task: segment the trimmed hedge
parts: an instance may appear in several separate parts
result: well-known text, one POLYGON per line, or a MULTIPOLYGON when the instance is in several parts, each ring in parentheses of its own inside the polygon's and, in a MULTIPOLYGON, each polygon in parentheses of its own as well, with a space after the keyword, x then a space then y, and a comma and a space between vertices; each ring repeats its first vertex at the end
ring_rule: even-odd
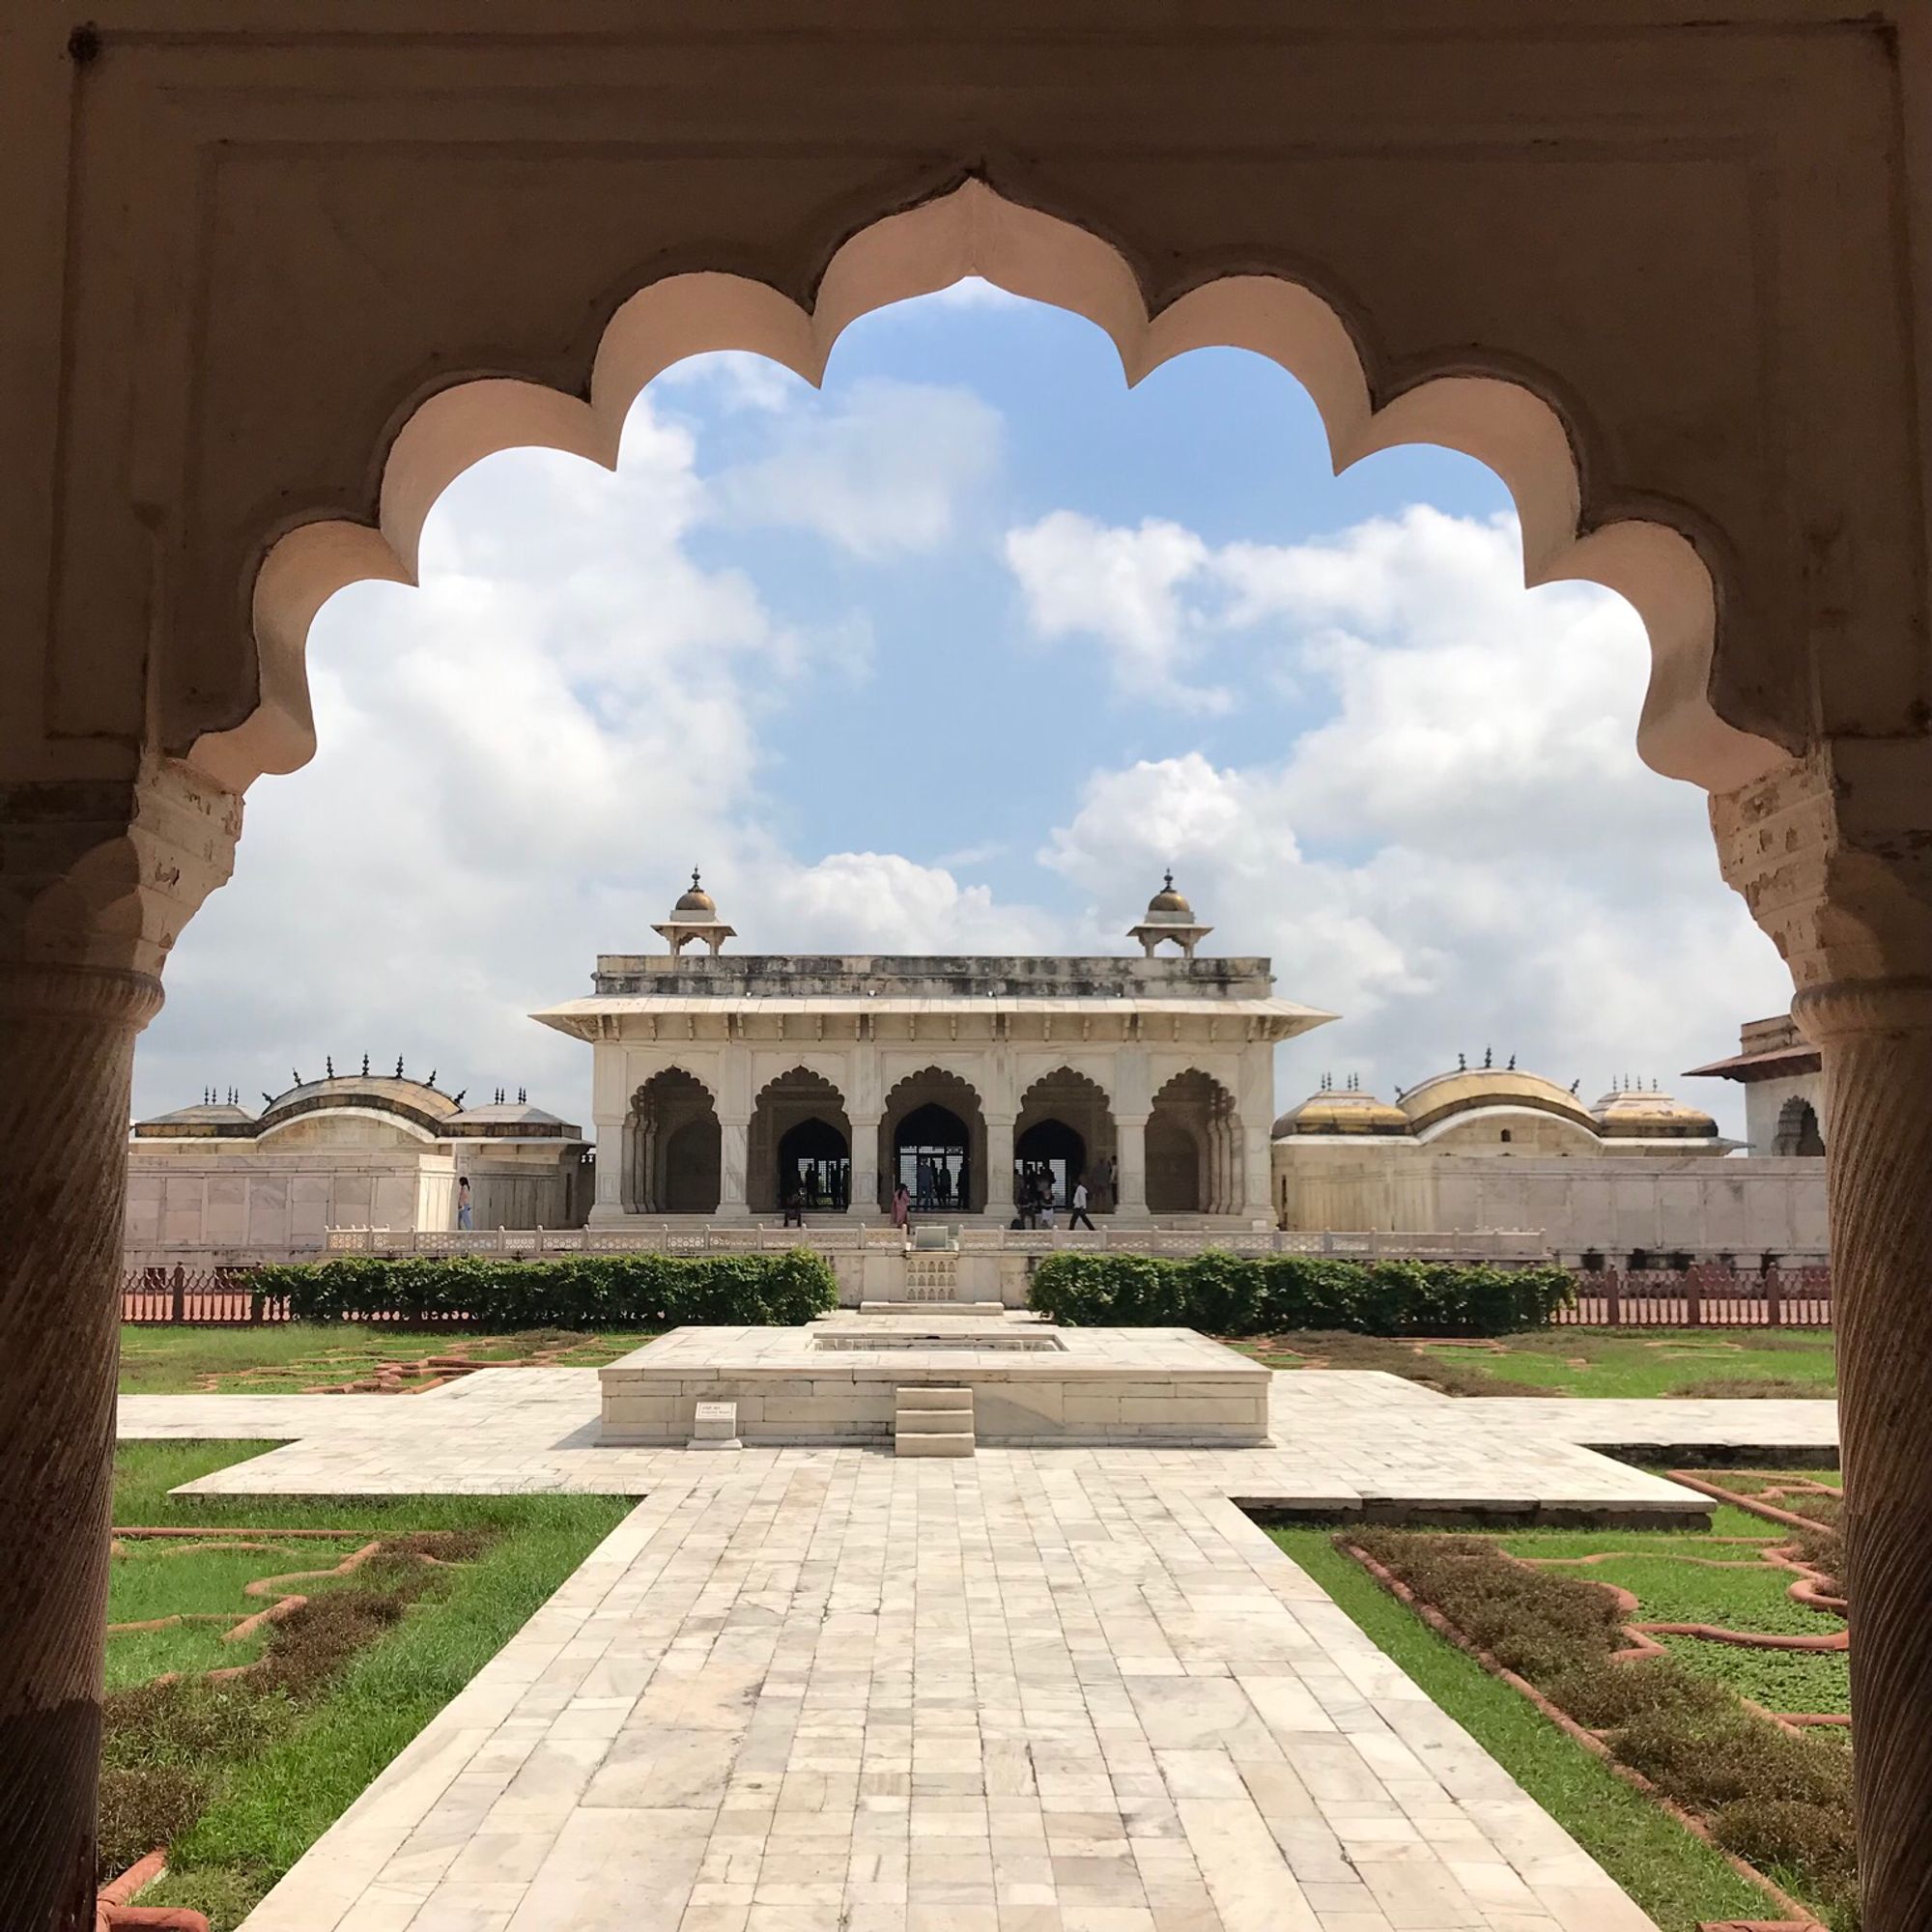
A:
POLYGON ((1568 1272, 1552 1266, 1519 1269, 1426 1262, 1362 1262, 1327 1257, 1281 1255, 1249 1258, 1215 1250, 1177 1261, 1122 1254, 1062 1251, 1043 1258, 1031 1279, 1031 1306, 1067 1325, 1188 1326, 1212 1334, 1237 1336, 1305 1330, 1344 1330, 1374 1335, 1489 1336, 1544 1326, 1574 1295, 1568 1272))
POLYGON ((514 1331, 533 1328, 668 1327, 689 1324, 788 1325, 801 1323, 836 1306, 836 1278, 825 1259, 807 1248, 775 1255, 681 1256, 647 1253, 526 1260, 491 1256, 462 1256, 438 1259, 345 1259, 319 1264, 264 1266, 256 1270, 250 1285, 258 1297, 287 1297, 291 1318, 298 1321, 384 1320, 430 1324, 467 1319, 480 1327, 514 1331))

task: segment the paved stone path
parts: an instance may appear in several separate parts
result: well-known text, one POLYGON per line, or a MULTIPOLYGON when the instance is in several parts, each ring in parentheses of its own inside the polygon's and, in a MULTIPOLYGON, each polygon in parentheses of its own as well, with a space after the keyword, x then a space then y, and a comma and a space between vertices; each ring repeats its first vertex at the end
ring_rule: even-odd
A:
MULTIPOLYGON (((1452 1400, 1383 1373, 1297 1372, 1273 1377, 1272 1448, 1215 1450, 1109 1448, 980 1452, 980 1456, 1030 1455, 1046 1466, 1166 1471, 1247 1499, 1298 1507, 1479 1503, 1513 1509, 1704 1511, 1709 1501, 1580 1446, 1588 1442, 1828 1447, 1835 1443, 1835 1406, 1828 1401, 1670 1402, 1515 1399, 1452 1400)), ((420 1396, 134 1396, 120 1403, 123 1436, 288 1439, 288 1446, 188 1486, 201 1493, 652 1492, 685 1464, 685 1451, 598 1446, 596 1371, 570 1369, 494 1369, 420 1396)), ((739 1453, 760 1468, 806 1452, 751 1448, 739 1453)))
POLYGON ((124 1435, 298 1437, 191 1488, 222 1493, 605 1490, 646 1499, 305 1857, 247 1921, 246 1932, 1640 1932, 1651 1923, 1498 1767, 1419 1691, 1232 1502, 1488 1501, 1560 1509, 1703 1509, 1707 1501, 1564 1439, 1638 1437, 1824 1444, 1833 1439, 1830 1403, 1615 1404, 1446 1400, 1387 1377, 1324 1373, 1275 1378, 1275 1448, 1244 1451, 984 1450, 968 1463, 909 1462, 852 1448, 693 1453, 594 1448, 594 1374, 504 1369, 417 1397, 144 1397, 122 1403, 124 1435))

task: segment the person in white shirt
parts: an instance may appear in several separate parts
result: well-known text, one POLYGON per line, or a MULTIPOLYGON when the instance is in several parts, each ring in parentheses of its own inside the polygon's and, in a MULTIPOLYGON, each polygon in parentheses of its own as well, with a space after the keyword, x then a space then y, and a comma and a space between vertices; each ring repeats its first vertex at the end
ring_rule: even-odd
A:
POLYGON ((1083 1175, 1075 1181, 1070 1198, 1069 1232, 1083 1225, 1090 1231, 1097 1233, 1089 1213, 1089 1195, 1083 1175))

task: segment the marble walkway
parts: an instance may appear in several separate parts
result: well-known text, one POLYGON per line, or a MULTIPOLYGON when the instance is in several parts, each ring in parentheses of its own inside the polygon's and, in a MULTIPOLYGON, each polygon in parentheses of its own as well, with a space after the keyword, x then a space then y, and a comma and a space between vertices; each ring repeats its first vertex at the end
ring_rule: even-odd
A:
POLYGON ((1644 1404, 1446 1400, 1386 1377, 1326 1373, 1275 1378, 1273 1448, 1236 1451, 984 1450, 969 1462, 911 1462, 854 1448, 696 1452, 596 1449, 594 1374, 504 1369, 419 1397, 153 1397, 123 1400, 123 1435, 286 1438, 286 1445, 189 1487, 223 1493, 601 1491, 644 1498, 589 1560, 307 1854, 247 1921, 246 1932, 1639 1932, 1651 1923, 1499 1767, 1371 1644, 1230 1498, 1288 1505, 1482 1501, 1526 1509, 1699 1513, 1706 1500, 1580 1446, 1586 1440, 1824 1447, 1835 1438, 1830 1403, 1644 1404))

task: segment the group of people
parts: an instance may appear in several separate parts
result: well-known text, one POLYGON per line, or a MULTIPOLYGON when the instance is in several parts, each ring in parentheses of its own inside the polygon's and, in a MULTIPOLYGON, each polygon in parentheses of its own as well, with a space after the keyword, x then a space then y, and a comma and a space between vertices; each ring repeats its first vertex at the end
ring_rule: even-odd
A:
MULTIPOLYGON (((1030 1163, 1016 1178, 1014 1229, 1056 1229, 1059 1206, 1053 1169, 1045 1163, 1030 1163)), ((1071 1176, 1065 1203, 1069 1231, 1085 1226, 1089 1231, 1095 1231, 1091 1215, 1089 1190, 1084 1174, 1071 1176)))
MULTIPOLYGON (((1068 1230, 1097 1231, 1090 1213, 1091 1196, 1085 1173, 1071 1175, 1065 1202, 1061 1203, 1051 1164, 1029 1162, 1015 1176, 1013 1229, 1055 1230, 1064 1205, 1068 1230)), ((951 1207, 954 1190, 951 1173, 941 1164, 921 1162, 917 1171, 919 1193, 917 1198, 902 1178, 895 1186, 888 1208, 892 1227, 908 1230, 915 1208, 951 1207)), ((804 1189, 795 1186, 782 1201, 785 1226, 804 1226, 804 1189)), ((1112 1198, 1117 1184, 1117 1167, 1111 1156, 1103 1167, 1100 1182, 1112 1198)), ((964 1212, 966 1206, 962 1183, 957 1207, 964 1212)))

